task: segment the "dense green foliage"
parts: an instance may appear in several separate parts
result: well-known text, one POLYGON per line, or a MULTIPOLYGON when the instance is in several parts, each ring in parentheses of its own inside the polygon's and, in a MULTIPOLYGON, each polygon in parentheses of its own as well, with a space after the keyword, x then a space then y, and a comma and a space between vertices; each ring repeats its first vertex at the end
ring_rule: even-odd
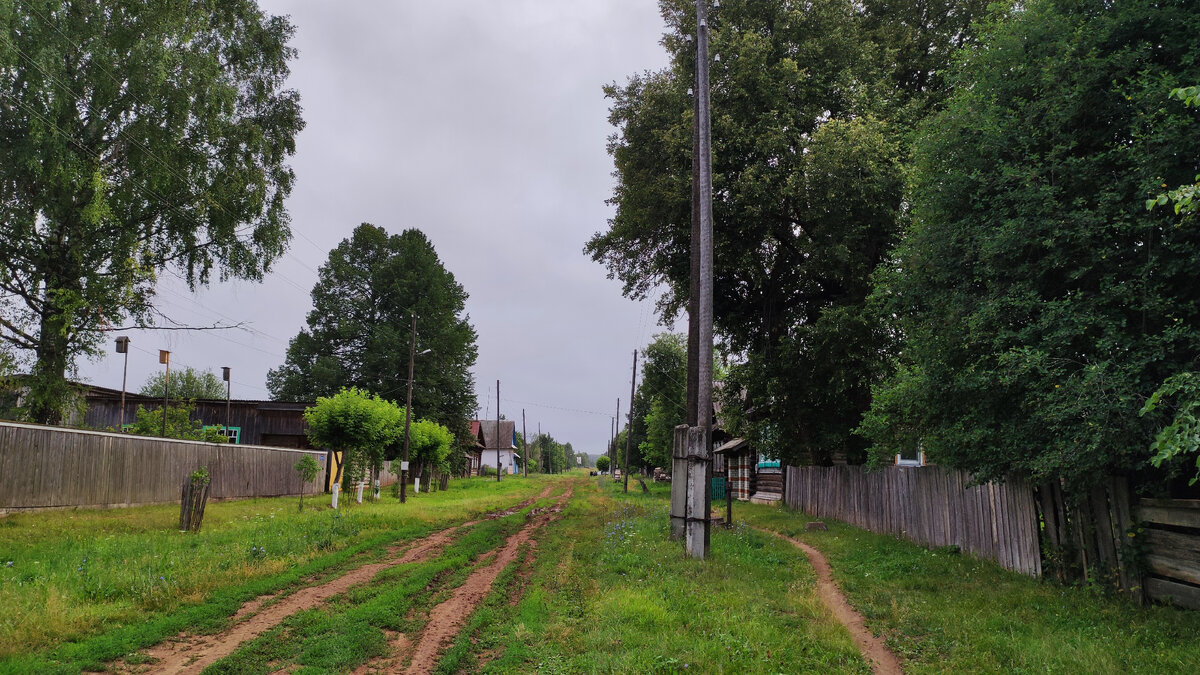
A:
POLYGON ((608 457, 603 455, 596 459, 595 463, 595 467, 598 471, 603 472, 607 471, 610 465, 610 461, 608 457))
POLYGON ((136 0, 61 3, 40 0, 0 3, 0 201, 0 339, 21 352, 32 367, 27 405, 32 420, 56 424, 71 393, 65 379, 79 355, 94 353, 107 329, 126 321, 149 322, 154 319, 153 286, 164 271, 180 276, 192 286, 230 277, 259 279, 285 250, 290 234, 284 202, 293 187, 293 173, 285 162, 294 151, 294 137, 302 128, 298 94, 284 87, 294 49, 287 44, 294 30, 286 18, 264 15, 253 1, 146 3, 136 0))
POLYGON ((548 433, 541 433, 528 443, 527 452, 530 461, 529 472, 558 473, 577 466, 577 462, 571 443, 561 443, 548 433))
POLYGON ((1144 402, 1168 376, 1195 368, 1200 350, 1200 292, 1195 266, 1200 257, 1200 229, 1184 226, 1168 208, 1146 212, 1144 200, 1196 175, 1200 130, 1193 111, 1163 100, 1168 89, 1200 79, 1200 16, 1191 2, 1039 0, 999 13, 984 29, 980 45, 963 51, 947 108, 926 122, 917 146, 912 187, 914 222, 893 261, 880 275, 879 303, 899 321, 894 330, 905 338, 902 369, 878 391, 864 430, 884 457, 918 441, 933 461, 968 469, 985 479, 1016 475, 1039 479, 1060 477, 1079 487, 1104 474, 1133 472, 1146 465, 1145 448, 1161 418, 1137 415, 1144 402))
POLYGON ((136 412, 136 420, 124 431, 137 435, 223 443, 229 440, 218 425, 205 427, 201 421, 190 418, 195 406, 190 404, 174 404, 167 407, 166 430, 164 435, 163 418, 163 411, 161 407, 147 408, 139 405, 136 412))
POLYGON ((648 408, 641 419, 644 435, 640 440, 636 434, 638 424, 634 427, 640 461, 634 462, 631 456, 631 465, 640 465, 650 469, 656 467, 671 468, 671 463, 674 427, 686 422, 685 394, 686 372, 686 337, 677 334, 665 333, 657 336, 643 351, 643 361, 641 379, 634 401, 635 414, 642 408, 648 408))
MULTIPOLYGON (((225 399, 227 394, 226 384, 211 371, 198 371, 191 367, 170 373, 167 396, 173 400, 225 399)), ((167 374, 159 372, 150 376, 139 392, 142 396, 159 397, 164 396, 164 380, 167 374)))
MULTIPOLYGON (((1182 185, 1147 201, 1146 205, 1148 210, 1152 210, 1156 207, 1172 204, 1176 214, 1180 214, 1189 219, 1189 223, 1194 223, 1197 210, 1196 198, 1200 191, 1200 174, 1196 174, 1194 183, 1182 185)), ((1187 106, 1200 108, 1200 85, 1195 85, 1188 87, 1178 87, 1171 90, 1170 96, 1181 101, 1187 106)))
POLYGON ((1180 461, 1187 455, 1196 454, 1196 475, 1190 479, 1190 484, 1195 484, 1200 478, 1200 410, 1200 374, 1193 372, 1183 372, 1168 378, 1160 388, 1152 394, 1140 412, 1144 415, 1154 411, 1170 402, 1174 403, 1174 415, 1170 423, 1160 430, 1150 448, 1154 454, 1150 460, 1158 468, 1165 462, 1180 461))
POLYGON ((364 478, 368 469, 376 472, 382 468, 382 464, 389 449, 402 442, 404 430, 404 410, 392 402, 351 386, 330 397, 318 397, 316 404, 305 411, 304 417, 309 427, 307 433, 310 441, 315 447, 328 448, 344 453, 342 468, 334 482, 341 482, 344 474, 348 480, 355 481, 364 478))
POLYGON ((409 444, 410 448, 409 457, 415 469, 413 475, 422 476, 426 468, 438 474, 445 474, 451 471, 449 460, 455 439, 453 435, 446 427, 431 420, 422 419, 411 423, 409 444))
POLYGON ((431 243, 421 231, 412 228, 391 236, 383 228, 363 223, 331 252, 312 291, 313 309, 307 316, 308 327, 291 340, 284 364, 269 372, 267 384, 273 395, 281 400, 308 401, 337 393, 342 387, 358 387, 388 398, 403 399, 406 394, 412 314, 417 314, 416 352, 430 351, 415 358, 412 406, 414 413, 445 426, 466 443, 472 442, 467 424, 476 404, 471 368, 477 359, 476 334, 465 314, 466 292, 441 263, 431 243))
MULTIPOLYGON (((870 402, 870 384, 886 366, 891 340, 867 305, 871 273, 897 241, 903 219, 903 158, 911 122, 941 99, 941 69, 949 62, 951 46, 968 40, 970 22, 984 3, 925 4, 820 0, 804 4, 734 1, 723 4, 712 18, 712 51, 722 57, 712 68, 714 224, 714 325, 732 357, 728 407, 746 406, 770 413, 770 417, 731 417, 735 432, 755 436, 761 451, 795 460, 827 461, 836 453, 861 456, 864 443, 851 434, 870 402)), ((623 282, 626 295, 644 299, 658 285, 666 288, 659 307, 668 319, 685 306, 688 294, 691 206, 692 88, 694 15, 690 1, 664 0, 661 5, 670 30, 663 40, 673 59, 670 67, 605 89, 613 102, 609 119, 619 129, 610 145, 618 181, 612 200, 618 210, 608 229, 589 240, 585 251, 623 282)), ((656 419, 668 414, 663 403, 656 419)))

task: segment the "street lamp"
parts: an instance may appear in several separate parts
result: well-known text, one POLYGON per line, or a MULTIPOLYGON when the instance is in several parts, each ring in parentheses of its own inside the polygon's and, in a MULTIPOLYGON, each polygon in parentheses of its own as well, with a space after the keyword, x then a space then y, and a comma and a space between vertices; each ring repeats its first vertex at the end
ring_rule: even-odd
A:
MULTIPOLYGON (((402 504, 406 502, 407 478, 409 463, 411 405, 414 371, 415 356, 418 355, 415 350, 415 344, 417 316, 414 312, 412 316, 412 325, 410 335, 410 355, 405 412, 405 431, 401 469, 401 479, 400 500, 402 504)), ((426 349, 419 353, 423 355, 429 353, 431 349, 426 349)))
POLYGON ((165 365, 164 390, 164 395, 162 421, 162 437, 167 438, 167 414, 169 394, 169 365, 170 351, 159 349, 160 364, 165 365))
POLYGON ((116 339, 116 353, 124 354, 124 363, 122 387, 121 397, 120 424, 117 431, 123 431, 125 416, 125 406, 127 379, 128 353, 129 338, 125 336, 121 336, 116 339))
POLYGON ((227 384, 227 404, 226 408, 225 433, 226 437, 232 440, 230 433, 231 409, 230 405, 231 391, 231 368, 227 366, 222 367, 223 375, 223 379, 227 384))

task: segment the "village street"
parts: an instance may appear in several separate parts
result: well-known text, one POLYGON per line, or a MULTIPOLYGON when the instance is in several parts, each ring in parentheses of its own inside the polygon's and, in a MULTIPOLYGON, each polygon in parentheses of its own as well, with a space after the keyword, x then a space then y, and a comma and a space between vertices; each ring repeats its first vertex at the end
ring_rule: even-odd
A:
POLYGON ((407 505, 385 495, 379 502, 345 500, 335 513, 325 497, 310 498, 300 513, 292 498, 213 503, 201 533, 155 533, 169 507, 11 515, 0 522, 0 549, 17 559, 0 572, 0 596, 10 608, 0 672, 222 673, 327 672, 331 673, 518 672, 990 672, 1020 670, 1081 673, 1097 658, 1106 672, 1193 672, 1200 659, 1200 647, 1184 637, 1200 629, 1196 614, 1163 607, 1136 608, 1081 588, 1059 588, 964 554, 928 549, 835 523, 814 529, 811 518, 781 506, 735 504, 733 528, 713 527, 710 559, 692 560, 668 536, 667 485, 648 483, 648 492, 579 471, 555 476, 459 479, 446 491, 410 495, 407 505), (153 577, 153 592, 138 586, 153 577))

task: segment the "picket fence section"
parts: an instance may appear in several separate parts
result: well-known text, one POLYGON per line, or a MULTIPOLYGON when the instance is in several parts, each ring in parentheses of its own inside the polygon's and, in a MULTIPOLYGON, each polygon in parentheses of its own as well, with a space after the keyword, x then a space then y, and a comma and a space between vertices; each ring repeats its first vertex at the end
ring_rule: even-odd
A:
POLYGON ((323 468, 326 463, 326 452, 255 446, 205 443, 0 422, 0 511, 85 506, 102 507, 179 502, 182 480, 200 467, 207 467, 211 477, 210 499, 262 497, 319 493, 324 490, 324 470, 311 482, 303 484, 293 466, 305 453, 313 456, 323 468))
POLYGON ((787 466, 784 494, 785 504, 817 517, 840 520, 874 532, 891 534, 930 547, 957 546, 960 550, 995 561, 1005 568, 1033 576, 1041 576, 1041 559, 1038 534, 1038 519, 1031 487, 1018 481, 1002 484, 990 483, 972 486, 969 475, 959 471, 936 466, 916 467, 888 467, 869 471, 860 466, 787 466))

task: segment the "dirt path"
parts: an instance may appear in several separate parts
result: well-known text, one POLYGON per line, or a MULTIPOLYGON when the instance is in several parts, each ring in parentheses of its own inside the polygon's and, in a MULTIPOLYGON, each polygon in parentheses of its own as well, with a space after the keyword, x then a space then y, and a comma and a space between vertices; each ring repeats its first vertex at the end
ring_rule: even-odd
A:
POLYGON ((876 675, 902 675, 903 669, 898 657, 888 649, 883 640, 875 636, 866 628, 863 616, 851 607, 833 579, 831 568, 827 560, 819 550, 804 542, 763 528, 753 528, 788 541, 805 553, 817 574, 818 580, 818 594, 824 604, 849 631, 856 645, 876 675))
POLYGON ((521 545, 533 543, 531 537, 537 529, 556 518, 573 494, 573 489, 568 487, 553 507, 531 511, 532 519, 520 530, 509 537, 490 562, 474 571, 447 599, 432 609, 426 626, 415 642, 406 635, 397 635, 390 643, 392 655, 382 660, 367 664, 355 671, 356 675, 385 672, 399 672, 402 662, 411 655, 409 665, 403 672, 413 674, 431 672, 440 654, 457 635, 469 617, 488 595, 495 580, 503 570, 517 559, 521 545))
MULTIPOLYGON (((233 617, 235 625, 223 632, 213 635, 183 635, 150 648, 145 653, 156 661, 149 669, 137 671, 155 674, 188 675, 201 672, 204 668, 232 653, 243 643, 253 639, 266 632, 297 612, 316 607, 329 598, 344 592, 353 586, 368 582, 380 572, 393 566, 426 560, 450 542, 456 530, 477 524, 480 520, 474 520, 442 530, 407 545, 393 547, 388 553, 404 552, 398 557, 382 562, 366 564, 354 569, 342 576, 320 585, 302 588, 260 611, 261 606, 274 596, 257 598, 244 604, 233 617)), ((521 502, 516 508, 524 508, 538 499, 549 496, 553 486, 549 486, 537 496, 521 502)), ((114 664, 113 671, 120 672, 127 670, 120 664, 114 664)), ((497 517, 494 512, 486 517, 497 517)))

